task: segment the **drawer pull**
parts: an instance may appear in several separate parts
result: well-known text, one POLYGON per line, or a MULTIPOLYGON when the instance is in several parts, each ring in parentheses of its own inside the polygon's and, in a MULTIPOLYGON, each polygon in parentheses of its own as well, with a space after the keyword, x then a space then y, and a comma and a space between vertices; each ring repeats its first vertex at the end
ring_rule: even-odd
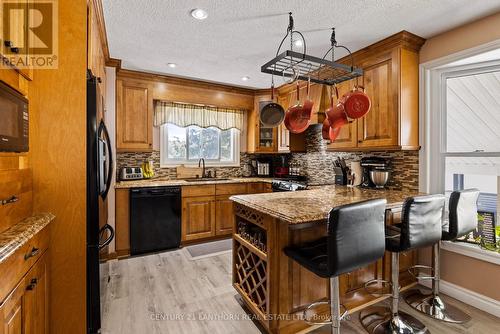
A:
POLYGON ((5 199, 0 201, 1 205, 4 205, 14 203, 18 201, 19 199, 19 198, 13 195, 13 196, 9 197, 11 198, 5 199))
POLYGON ((27 287, 26 289, 31 291, 32 290, 35 288, 38 282, 37 278, 33 278, 30 283, 27 287))
POLYGON ((25 253, 24 259, 27 260, 32 257, 34 257, 38 255, 40 250, 38 249, 40 248, 33 247, 30 253, 26 254, 25 253))

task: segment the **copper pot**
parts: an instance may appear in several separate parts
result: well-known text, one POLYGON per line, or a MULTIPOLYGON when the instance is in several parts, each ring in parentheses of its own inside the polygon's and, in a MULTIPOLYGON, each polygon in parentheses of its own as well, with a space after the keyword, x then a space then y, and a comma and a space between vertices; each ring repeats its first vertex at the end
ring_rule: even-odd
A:
POLYGON ((308 80, 307 93, 308 97, 304 103, 304 105, 300 105, 300 98, 299 91, 300 89, 298 81, 296 86, 297 92, 297 103, 293 106, 289 108, 285 116, 284 123, 286 128, 292 133, 296 134, 304 132, 309 126, 311 121, 312 108, 314 104, 309 98, 309 89, 310 83, 308 80))
POLYGON ((365 92, 363 86, 355 86, 351 91, 344 96, 343 107, 344 105, 346 116, 352 119, 357 119, 362 117, 366 115, 370 111, 371 107, 371 100, 369 96, 365 92))

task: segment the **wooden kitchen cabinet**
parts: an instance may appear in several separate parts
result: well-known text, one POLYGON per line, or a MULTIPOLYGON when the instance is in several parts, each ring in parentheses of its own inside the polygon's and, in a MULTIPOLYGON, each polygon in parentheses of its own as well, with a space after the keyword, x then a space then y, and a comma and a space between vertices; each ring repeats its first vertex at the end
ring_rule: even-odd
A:
POLYGON ((148 151, 152 150, 153 114, 153 99, 151 89, 147 83, 136 80, 125 80, 117 79, 116 84, 116 109, 117 151, 148 151))
MULTIPOLYGON (((418 70, 419 62, 418 53, 425 40, 413 34, 403 31, 353 54, 355 65, 364 69, 364 76, 357 79, 358 83, 364 86, 372 102, 371 110, 366 116, 343 127, 336 141, 328 145, 328 149, 337 151, 348 150, 419 150, 418 129, 419 124, 418 107, 418 70)), ((355 79, 337 85, 341 96, 354 87, 356 83, 355 79)), ((351 61, 342 58, 342 62, 351 61)))
POLYGON ((214 196, 200 196, 196 197, 186 197, 182 199, 182 241, 187 241, 211 237, 215 236, 215 212, 216 208, 214 196))
POLYGON ((216 228, 215 235, 230 235, 232 232, 234 224, 234 219, 233 202, 229 198, 233 195, 220 195, 216 197, 216 216, 215 220, 216 228))
POLYGON ((48 281, 47 256, 45 252, 35 264, 0 305, 0 334, 19 334, 23 333, 30 334, 49 334, 48 307, 48 281))

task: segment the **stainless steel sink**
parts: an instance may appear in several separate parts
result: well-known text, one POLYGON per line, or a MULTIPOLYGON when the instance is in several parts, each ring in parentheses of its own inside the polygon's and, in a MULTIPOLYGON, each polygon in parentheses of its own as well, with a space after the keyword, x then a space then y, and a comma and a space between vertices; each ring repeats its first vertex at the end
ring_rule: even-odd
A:
POLYGON ((192 182, 209 181, 217 182, 219 181, 223 181, 232 180, 229 178, 191 178, 189 179, 183 179, 184 181, 188 182, 192 182))

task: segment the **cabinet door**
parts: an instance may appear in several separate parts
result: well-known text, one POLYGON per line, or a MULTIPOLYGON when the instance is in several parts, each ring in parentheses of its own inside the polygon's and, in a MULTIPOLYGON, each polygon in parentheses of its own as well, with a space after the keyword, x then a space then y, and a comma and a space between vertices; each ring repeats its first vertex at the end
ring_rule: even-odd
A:
POLYGON ((182 199, 182 240, 185 241, 193 240, 215 236, 215 196, 202 196, 200 197, 186 197, 182 199))
POLYGON ((216 216, 215 220, 216 228, 216 235, 228 235, 232 234, 234 223, 234 218, 233 201, 229 200, 230 195, 222 195, 216 197, 216 216))
POLYGON ((152 150, 152 133, 153 129, 152 120, 152 115, 153 103, 151 93, 147 84, 133 81, 117 80, 117 136, 117 150, 152 150))
POLYGON ((398 70, 399 66, 398 55, 398 49, 378 57, 370 63, 363 66, 364 70, 364 83, 366 92, 371 98, 372 102, 371 111, 364 117, 357 121, 358 127, 358 147, 377 147, 398 146, 398 70))
MULTIPOLYGON (((355 120, 347 125, 343 126, 336 140, 328 145, 329 148, 338 150, 339 149, 349 149, 356 148, 358 139, 357 136, 357 121, 355 120)), ((341 83, 337 85, 338 93, 340 98, 347 93, 353 88, 354 84, 353 80, 349 80, 341 83)), ((337 100, 335 99, 334 103, 337 103, 337 100)))
POLYGON ((0 334, 20 334, 25 333, 23 329, 23 294, 24 284, 21 283, 4 302, 0 308, 0 334))
POLYGON ((26 334, 49 334, 48 311, 48 298, 47 259, 47 254, 44 254, 40 259, 33 267, 26 276, 25 281, 26 289, 24 297, 24 326, 26 334))

